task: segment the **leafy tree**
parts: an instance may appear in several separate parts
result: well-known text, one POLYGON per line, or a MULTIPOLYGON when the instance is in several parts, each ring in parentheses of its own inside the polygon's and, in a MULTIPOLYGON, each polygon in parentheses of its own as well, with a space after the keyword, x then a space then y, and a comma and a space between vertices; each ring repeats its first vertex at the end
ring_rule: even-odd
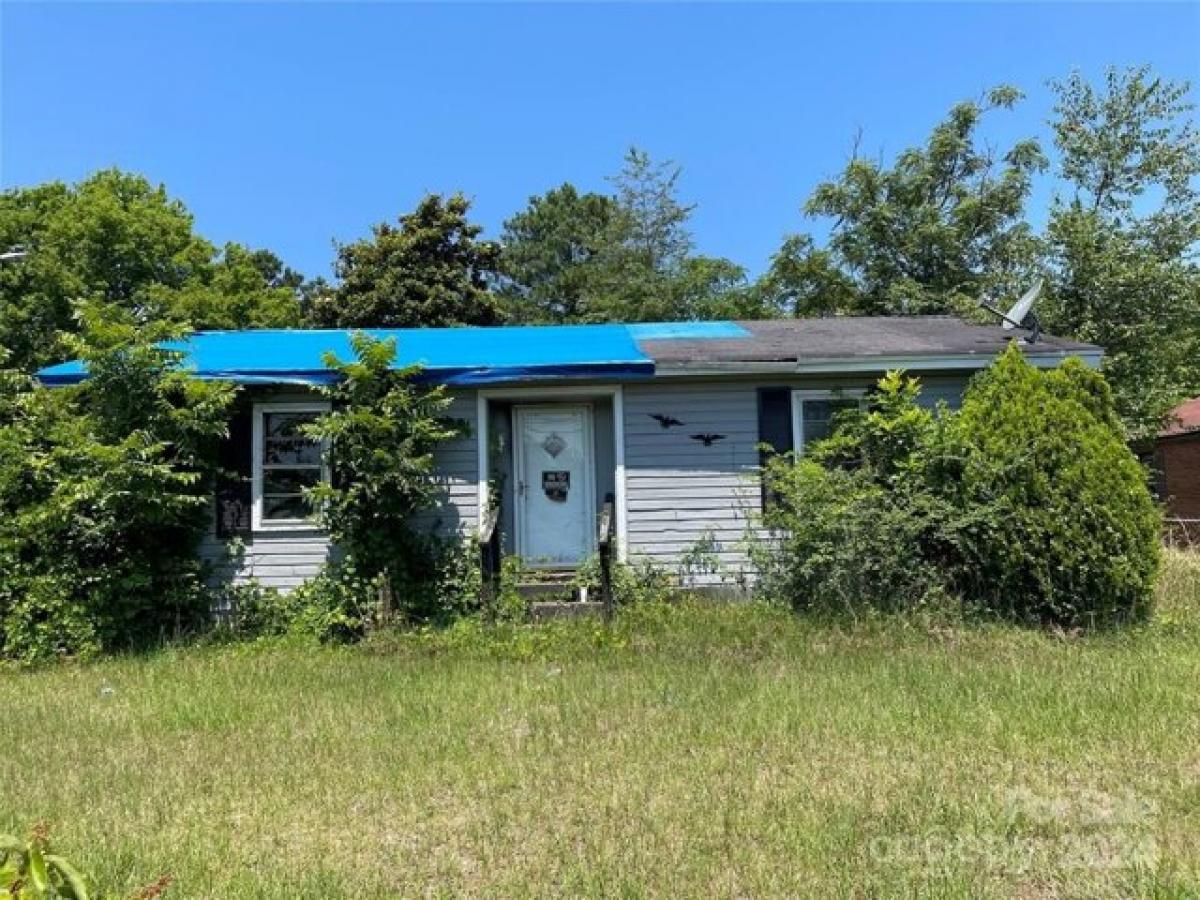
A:
POLYGON ((446 198, 432 193, 423 198, 413 212, 399 217, 399 227, 384 223, 374 226, 371 238, 338 246, 335 273, 341 282, 333 290, 312 297, 309 313, 312 324, 328 327, 356 328, 371 327, 422 327, 495 324, 502 320, 499 302, 488 286, 499 266, 500 245, 479 238, 483 228, 468 221, 470 202, 460 193, 446 198))
POLYGON ((686 320, 731 314, 747 297, 745 271, 731 261, 692 255, 694 241, 688 223, 695 206, 678 200, 678 183, 682 169, 671 160, 656 162, 645 152, 633 147, 627 152, 622 170, 611 178, 617 215, 615 241, 603 257, 597 281, 606 319, 620 321, 686 320))
POLYGON ((1163 192, 1160 208, 1145 218, 1166 238, 1173 235, 1178 242, 1172 249, 1183 250, 1194 241, 1196 225, 1193 214, 1197 200, 1196 176, 1200 173, 1200 136, 1189 116, 1195 105, 1188 101, 1189 84, 1164 81, 1144 66, 1125 70, 1108 69, 1103 91, 1098 91, 1077 72, 1051 84, 1058 97, 1053 124, 1056 142, 1062 154, 1062 176, 1076 188, 1076 199, 1089 208, 1116 214, 1130 214, 1137 200, 1156 185, 1163 192))
POLYGON ((1046 237, 1053 285, 1044 315, 1050 328, 1105 347, 1105 369, 1115 389, 1117 406, 1133 436, 1155 432, 1170 409, 1184 396, 1200 391, 1200 275, 1195 256, 1200 243, 1200 200, 1196 180, 1200 172, 1200 137, 1189 117, 1194 106, 1187 100, 1188 86, 1155 78, 1147 68, 1109 71, 1100 90, 1075 73, 1054 85, 1058 98, 1053 126, 1068 194, 1055 200, 1046 237))
POLYGON ((613 195, 581 194, 569 183, 531 200, 529 207, 506 222, 503 236, 505 281, 504 291, 514 318, 537 321, 635 321, 719 318, 756 318, 766 314, 763 294, 750 289, 744 269, 729 260, 694 254, 688 221, 695 206, 681 203, 677 195, 681 169, 671 161, 655 162, 644 152, 634 148, 627 153, 622 171, 612 178, 613 195))
POLYGON ((301 318, 299 292, 304 283, 302 276, 287 267, 270 251, 248 249, 236 243, 227 243, 210 264, 199 269, 177 290, 153 286, 147 290, 149 311, 152 316, 186 323, 198 329, 234 329, 296 326, 301 318))
POLYGON ((593 193, 581 193, 571 184, 565 183, 543 195, 531 198, 528 207, 505 222, 501 242, 503 248, 502 265, 505 281, 502 292, 514 318, 523 321, 571 322, 603 317, 603 299, 598 289, 603 268, 620 238, 622 217, 615 201, 609 196, 593 193))
POLYGON ((755 287, 768 298, 768 302, 781 313, 788 312, 797 317, 815 316, 858 311, 860 304, 859 288, 853 277, 844 272, 834 251, 817 246, 811 236, 805 233, 786 236, 780 249, 774 256, 769 270, 755 287))
POLYGON ((435 483, 433 450, 440 443, 461 434, 461 424, 445 416, 451 401, 444 387, 418 385, 419 365, 395 369, 396 340, 379 341, 360 331, 351 336, 356 359, 347 363, 328 353, 325 363, 341 377, 325 390, 333 409, 311 426, 311 433, 328 442, 334 475, 331 483, 312 490, 312 497, 333 540, 347 555, 343 568, 358 578, 382 582, 407 616, 422 618, 438 613, 437 596, 432 597, 440 547, 414 527, 413 516, 433 506, 441 488, 435 483))
POLYGON ((328 282, 323 276, 317 276, 311 279, 304 279, 297 289, 303 325, 311 325, 316 319, 314 310, 317 305, 332 302, 331 298, 335 291, 335 287, 328 282))
POLYGON ((980 144, 977 132, 983 119, 993 111, 1012 108, 1022 97, 1014 87, 997 87, 980 100, 956 104, 945 121, 936 126, 924 146, 903 151, 890 168, 856 153, 837 180, 820 183, 804 207, 806 215, 831 218, 833 225, 827 246, 821 249, 807 236, 788 237, 764 281, 764 288, 775 295, 775 304, 798 315, 834 311, 877 315, 951 312, 971 309, 981 294, 1023 286, 1036 261, 1036 243, 1023 216, 1033 176, 1045 167, 1045 159, 1036 141, 1019 141, 1000 157, 980 144))
POLYGON ((696 204, 682 204, 678 198, 678 181, 683 169, 673 161, 654 162, 646 152, 632 146, 627 152, 622 170, 610 179, 614 187, 616 204, 622 219, 621 240, 628 255, 649 272, 670 273, 678 269, 691 252, 694 242, 687 223, 696 204))
POLYGON ((67 343, 88 367, 89 379, 74 387, 49 389, 18 375, 6 380, 0 415, 0 572, 0 655, 29 659, 139 645, 199 622, 208 613, 196 548, 206 529, 216 441, 225 434, 232 386, 197 381, 176 368, 179 355, 159 348, 157 341, 181 336, 178 327, 165 323, 139 327, 132 312, 109 303, 83 306, 80 333, 67 343))
POLYGON ((53 222, 61 221, 72 198, 70 189, 59 181, 23 190, 11 190, 0 194, 0 252, 18 246, 28 254, 23 260, 0 265, 0 343, 9 363, 18 369, 28 371, 54 359, 58 351, 58 333, 71 327, 72 298, 82 291, 82 282, 52 249, 35 252, 33 248, 45 246, 44 236, 53 222))
POLYGON ((78 330, 73 310, 82 301, 101 301, 133 313, 142 320, 166 319, 201 329, 296 324, 298 313, 294 282, 299 277, 282 267, 273 255, 229 244, 221 252, 193 232, 193 219, 181 202, 140 176, 110 168, 71 186, 56 182, 0 194, 0 248, 25 247, 28 257, 0 268, 0 345, 10 350, 13 364, 26 371, 61 356, 65 349, 60 335, 78 330))
POLYGON ((685 259, 668 282, 667 291, 668 305, 661 310, 662 315, 655 315, 653 305, 648 310, 647 319, 676 320, 756 319, 769 317, 772 311, 765 305, 766 298, 749 284, 745 269, 728 259, 703 255, 692 255, 685 259))

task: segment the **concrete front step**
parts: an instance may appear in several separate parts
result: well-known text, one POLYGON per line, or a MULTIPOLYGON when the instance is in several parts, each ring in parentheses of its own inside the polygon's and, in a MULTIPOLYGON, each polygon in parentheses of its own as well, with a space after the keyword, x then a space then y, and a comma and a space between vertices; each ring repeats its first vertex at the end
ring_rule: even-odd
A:
POLYGON ((552 598, 567 600, 578 598, 579 588, 571 583, 562 581, 537 581, 535 582, 521 582, 516 585, 517 593, 522 597, 529 600, 552 598))

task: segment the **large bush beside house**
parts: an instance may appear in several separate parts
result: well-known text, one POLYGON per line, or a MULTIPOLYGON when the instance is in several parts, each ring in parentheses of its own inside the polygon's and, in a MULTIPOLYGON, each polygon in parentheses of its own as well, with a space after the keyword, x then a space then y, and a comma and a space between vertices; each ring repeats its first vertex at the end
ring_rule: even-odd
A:
POLYGON ((332 410, 310 426, 310 433, 328 443, 333 480, 310 491, 324 527, 344 555, 332 575, 343 573, 379 586, 383 614, 418 620, 442 618, 465 611, 465 593, 477 597, 479 592, 459 583, 464 579, 456 542, 440 539, 417 526, 413 518, 434 505, 439 490, 432 451, 439 443, 458 435, 463 425, 445 415, 451 401, 444 387, 419 384, 420 366, 395 367, 396 340, 379 340, 359 331, 350 339, 356 359, 347 363, 327 354, 325 363, 340 376, 326 391, 332 410))
POLYGON ((1147 614, 1161 558, 1162 517, 1149 491, 1146 472, 1127 447, 1109 387, 1101 375, 1073 359, 1052 371, 1035 370, 1014 347, 971 384, 959 413, 948 420, 944 444, 933 451, 937 479, 960 518, 956 532, 959 555, 957 584, 962 593, 987 606, 1024 618, 1033 617, 1071 623, 1108 622, 1147 614))
POLYGON ((129 316, 110 307, 90 306, 82 311, 83 329, 73 348, 86 363, 91 377, 77 386, 49 391, 21 375, 6 375, 0 400, 0 641, 0 656, 32 659, 135 646, 191 628, 207 615, 207 603, 196 546, 206 526, 215 442, 224 434, 232 387, 198 381, 175 369, 175 355, 155 343, 172 335, 166 327, 139 328, 129 316))
POLYGON ((957 595, 965 605, 1021 620, 1071 625, 1109 624, 1147 614, 1160 561, 1160 516, 1147 487, 1144 472, 1126 446, 1104 377, 1073 360, 1050 372, 1034 368, 1014 346, 970 384, 960 411, 929 412, 918 407, 918 383, 895 373, 885 377, 863 413, 848 416, 839 432, 800 461, 774 460, 768 473, 778 500, 765 515, 777 538, 758 550, 765 591, 802 607, 904 609, 934 599, 957 595))
POLYGON ((775 500, 768 508, 766 519, 776 538, 753 547, 763 591, 803 609, 821 609, 853 612, 859 609, 902 610, 939 597, 949 589, 946 568, 937 564, 948 518, 943 503, 921 478, 919 451, 927 445, 936 426, 933 415, 916 404, 919 384, 894 372, 883 379, 862 416, 843 413, 835 436, 810 448, 806 456, 794 462, 789 456, 775 458, 766 472, 775 500))

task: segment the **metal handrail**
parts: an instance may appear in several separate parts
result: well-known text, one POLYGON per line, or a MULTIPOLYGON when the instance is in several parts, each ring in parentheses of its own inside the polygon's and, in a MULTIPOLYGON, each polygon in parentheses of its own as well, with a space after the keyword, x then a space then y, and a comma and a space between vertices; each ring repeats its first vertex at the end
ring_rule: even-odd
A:
POLYGON ((488 545, 492 540, 496 530, 499 520, 499 508, 494 506, 486 510, 478 535, 478 542, 480 546, 488 545))
POLYGON ((479 552, 482 598, 485 608, 490 607, 498 597, 500 592, 501 566, 501 552, 498 526, 500 515, 498 505, 485 510, 477 538, 479 552))
POLYGON ((614 498, 610 493, 605 498, 599 518, 597 539, 601 581, 600 588, 604 615, 606 619, 611 619, 614 606, 611 571, 612 561, 612 550, 615 534, 614 498))
POLYGON ((605 547, 610 543, 615 533, 614 525, 613 508, 614 504, 607 500, 603 505, 599 519, 598 534, 598 543, 600 547, 605 547))

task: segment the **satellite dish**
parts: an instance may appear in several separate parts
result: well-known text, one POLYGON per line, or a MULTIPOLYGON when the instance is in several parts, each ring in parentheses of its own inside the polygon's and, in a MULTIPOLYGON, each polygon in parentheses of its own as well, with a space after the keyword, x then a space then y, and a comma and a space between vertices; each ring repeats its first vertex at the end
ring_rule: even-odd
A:
POLYGON ((1016 327, 1030 327, 1024 324, 1031 311, 1033 304, 1042 290, 1043 283, 1040 279, 1031 287, 1003 317, 1002 327, 1006 330, 1011 330, 1016 327))
POLYGON ((1033 311, 1033 306, 1043 287, 1043 281, 1039 279, 1006 313, 988 303, 987 298, 980 300, 980 306, 997 316, 1001 321, 1001 327, 1006 331, 1021 328, 1030 332, 1028 343, 1036 343, 1041 337, 1041 327, 1036 315, 1033 311))

